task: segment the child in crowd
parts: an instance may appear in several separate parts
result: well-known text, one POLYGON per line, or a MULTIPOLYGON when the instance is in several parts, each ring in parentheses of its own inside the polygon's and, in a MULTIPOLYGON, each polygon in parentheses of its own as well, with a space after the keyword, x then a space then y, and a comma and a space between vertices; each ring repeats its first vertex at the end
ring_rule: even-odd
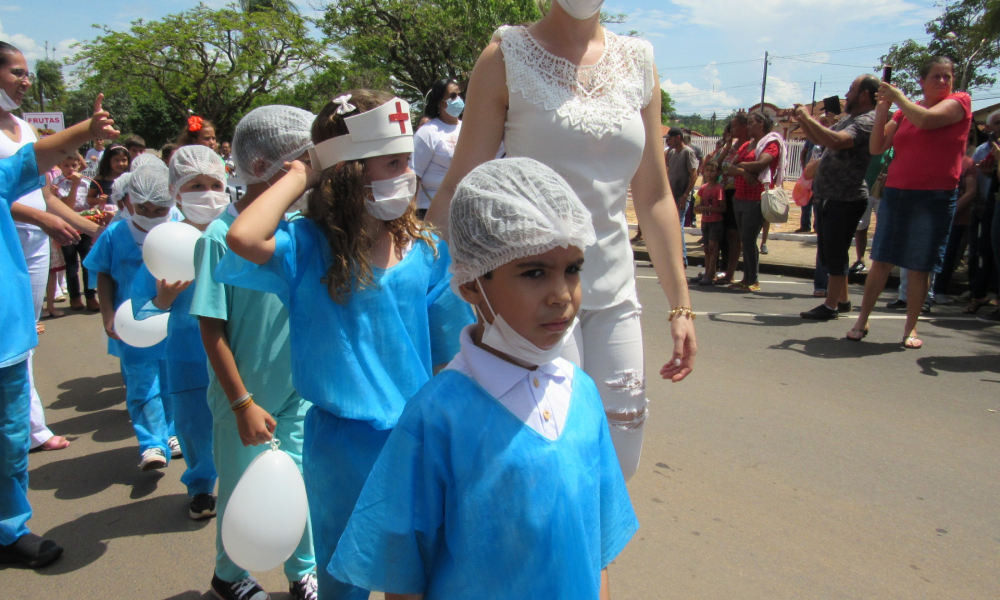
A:
POLYGON ((474 170, 459 184, 450 207, 453 288, 478 311, 478 322, 462 330, 460 354, 407 404, 370 475, 329 568, 334 577, 357 586, 384 591, 388 600, 410 593, 420 598, 608 599, 607 567, 638 529, 597 387, 585 372, 559 356, 576 323, 582 297, 580 275, 585 247, 596 242, 591 216, 568 184, 550 168, 528 157, 487 162, 474 170))
MULTIPOLYGON (((66 274, 70 308, 74 310, 87 309, 96 312, 100 309, 93 284, 89 280, 87 269, 83 269, 81 288, 80 265, 85 259, 93 244, 94 239, 85 234, 81 234, 79 243, 61 247, 62 260, 66 274)), ((53 182, 53 192, 76 212, 81 213, 91 209, 88 199, 91 186, 84 179, 82 172, 86 164, 81 156, 77 153, 66 158, 58 164, 62 175, 53 182)))
POLYGON ((161 148, 160 153, 160 157, 164 164, 169 166, 171 158, 173 154, 177 149, 178 145, 174 143, 165 143, 161 148))
POLYGON ((432 375, 436 367, 445 365, 457 353, 459 330, 472 321, 471 311, 451 292, 447 268, 450 261, 446 245, 424 230, 414 215, 415 176, 406 163, 413 146, 408 102, 381 92, 358 90, 339 96, 325 106, 312 126, 311 168, 299 160, 288 165, 288 172, 244 210, 231 225, 226 239, 232 251, 224 257, 214 273, 220 282, 276 293, 289 308, 293 385, 313 406, 306 417, 303 465, 316 549, 320 599, 367 599, 369 591, 337 581, 325 571, 376 458, 407 402, 432 375), (312 187, 305 218, 284 223, 284 214, 312 187))
POLYGON ((165 342, 146 348, 136 348, 122 342, 114 330, 115 313, 120 305, 129 299, 133 281, 143 263, 142 248, 146 235, 153 227, 170 219, 174 201, 168 190, 167 170, 161 166, 145 166, 132 174, 129 187, 128 217, 114 223, 98 238, 84 262, 85 267, 98 274, 98 292, 105 331, 109 338, 109 354, 120 358, 121 371, 126 388, 126 405, 138 440, 141 457, 140 467, 142 471, 165 468, 171 455, 181 453, 174 432, 172 403, 161 386, 166 381, 165 342))
MULTIPOLYGON (((181 480, 186 486, 190 498, 189 517, 196 520, 210 518, 216 514, 216 500, 214 495, 216 471, 213 459, 212 428, 212 415, 207 402, 208 364, 196 317, 189 314, 195 290, 191 282, 168 282, 155 279, 146 266, 142 264, 132 286, 132 305, 135 318, 139 320, 170 312, 165 352, 167 380, 161 381, 173 403, 176 435, 187 466, 181 480)), ((213 151, 201 146, 187 146, 177 151, 169 169, 169 193, 180 205, 186 223, 201 231, 227 208, 230 199, 224 190, 226 177, 223 163, 213 151)))
MULTIPOLYGON (((195 248, 196 286, 190 312, 198 318, 202 339, 210 363, 208 405, 212 412, 215 465, 218 472, 218 512, 215 568, 212 581, 213 593, 225 600, 265 600, 268 596, 246 570, 236 565, 227 555, 220 535, 226 507, 234 488, 253 459, 268 449, 272 434, 280 443, 280 449, 290 455, 301 470, 305 416, 311 406, 292 386, 292 362, 287 310, 277 295, 218 283, 212 274, 229 249, 225 238, 233 221, 284 174, 283 165, 288 161, 307 158, 307 152, 313 145, 309 134, 315 116, 307 111, 289 106, 264 106, 249 112, 237 125, 234 138, 236 170, 247 185, 246 192, 210 224, 195 248)), ((294 600, 313 600, 316 595, 316 568, 311 527, 307 526, 300 543, 283 567, 294 600)))
POLYGON ((704 174, 703 178, 705 182, 697 192, 701 202, 694 208, 695 212, 702 215, 702 225, 705 242, 704 250, 705 254, 705 269, 702 279, 698 281, 698 285, 704 286, 713 284, 716 279, 719 251, 722 238, 725 234, 724 221, 724 214, 726 210, 726 203, 724 189, 720 182, 721 173, 715 161, 708 161, 704 167, 704 174))
POLYGON ((130 170, 131 160, 129 153, 123 146, 116 145, 107 149, 103 154, 98 167, 97 173, 88 190, 88 202, 91 207, 101 207, 108 202, 109 194, 115 180, 130 170))
POLYGON ((131 134, 122 139, 122 144, 128 151, 130 159, 134 161, 137 157, 145 153, 146 149, 146 144, 143 138, 136 134, 131 134))

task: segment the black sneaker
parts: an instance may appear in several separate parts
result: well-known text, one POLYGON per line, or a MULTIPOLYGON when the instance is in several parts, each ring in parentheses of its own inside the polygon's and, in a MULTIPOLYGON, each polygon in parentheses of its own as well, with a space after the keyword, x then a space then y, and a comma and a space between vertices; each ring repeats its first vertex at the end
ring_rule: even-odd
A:
POLYGON ((847 313, 852 311, 853 307, 851 301, 845 302, 838 302, 838 306, 837 311, 839 313, 847 313))
POLYGON ((859 260, 850 266, 849 270, 849 274, 853 274, 864 273, 866 270, 866 265, 863 260, 859 260))
POLYGON ((0 545, 0 563, 18 563, 22 566, 32 569, 42 568, 52 563, 61 556, 63 549, 54 542, 43 538, 33 533, 28 533, 17 539, 12 545, 0 545))
POLYGON ((313 573, 309 573, 300 580, 295 582, 289 582, 289 593, 293 600, 318 600, 318 587, 316 575, 313 573))
POLYGON ((905 309, 907 305, 906 301, 898 299, 889 302, 885 304, 886 308, 893 309, 905 309))
POLYGON ((213 494, 207 493, 203 493, 192 496, 189 509, 189 515, 191 519, 200 520, 210 518, 216 515, 216 498, 213 494))
POLYGON ((800 316, 805 319, 814 320, 823 320, 838 319, 838 310, 831 309, 824 304, 822 304, 809 311, 800 312, 800 316))
POLYGON ((976 319, 979 321, 989 323, 1000 323, 1000 309, 986 314, 977 316, 976 319))
POLYGON ((250 576, 232 583, 221 580, 218 576, 213 574, 212 585, 212 593, 221 600, 269 600, 270 598, 266 591, 259 585, 256 579, 250 576))

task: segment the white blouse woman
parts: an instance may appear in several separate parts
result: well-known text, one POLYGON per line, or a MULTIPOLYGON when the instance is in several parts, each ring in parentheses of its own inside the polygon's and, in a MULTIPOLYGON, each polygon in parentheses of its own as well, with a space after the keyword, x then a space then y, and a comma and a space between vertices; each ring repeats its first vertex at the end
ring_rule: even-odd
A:
POLYGON ((586 250, 583 272, 583 304, 573 341, 567 343, 565 357, 580 365, 598 384, 623 472, 627 479, 637 471, 647 413, 639 303, 636 296, 634 266, 625 214, 627 193, 630 183, 636 215, 644 233, 655 272, 673 310, 670 323, 674 354, 660 371, 661 377, 678 382, 690 373, 697 350, 682 259, 679 218, 671 195, 661 149, 660 91, 650 43, 635 38, 618 36, 604 29, 598 20, 602 0, 555 0, 544 18, 528 27, 500 27, 480 57, 470 79, 462 129, 452 164, 426 217, 446 233, 449 204, 458 182, 476 166, 493 158, 502 140, 509 156, 529 156, 549 166, 565 178, 591 212, 598 241, 586 250))

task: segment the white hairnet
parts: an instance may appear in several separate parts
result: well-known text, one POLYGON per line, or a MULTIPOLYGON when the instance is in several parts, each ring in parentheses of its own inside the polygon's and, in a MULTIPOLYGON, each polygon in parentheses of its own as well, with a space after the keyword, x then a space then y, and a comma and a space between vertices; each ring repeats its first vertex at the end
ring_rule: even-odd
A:
POLYGON ((311 130, 315 115, 305 110, 294 107, 278 105, 270 105, 257 108, 245 115, 237 125, 232 142, 232 155, 237 175, 249 184, 267 181, 281 169, 284 162, 294 160, 312 147, 311 130))
POLYGON ((449 221, 452 286, 456 293, 459 286, 516 259, 544 253, 557 246, 585 248, 597 241, 591 215, 568 184, 552 169, 531 158, 510 158, 490 161, 471 171, 458 185, 451 204, 449 221))
POLYGON ((168 182, 169 172, 161 162, 161 166, 149 164, 140 168, 133 172, 129 184, 129 198, 132 204, 150 203, 156 206, 165 207, 174 206, 175 201, 169 190, 168 182))
POLYGON ((130 166, 129 171, 134 172, 139 168, 148 164, 153 164, 154 161, 164 165, 163 161, 153 154, 145 153, 141 153, 132 160, 130 166))
POLYGON ((124 196, 128 194, 128 187, 132 176, 132 172, 127 172, 120 175, 113 183, 110 194, 110 201, 114 203, 120 202, 124 196))
POLYGON ((169 185, 170 193, 176 197, 181 187, 199 175, 207 175, 225 184, 227 180, 225 165, 221 157, 208 147, 200 145, 188 145, 178 149, 172 154, 169 167, 169 185))

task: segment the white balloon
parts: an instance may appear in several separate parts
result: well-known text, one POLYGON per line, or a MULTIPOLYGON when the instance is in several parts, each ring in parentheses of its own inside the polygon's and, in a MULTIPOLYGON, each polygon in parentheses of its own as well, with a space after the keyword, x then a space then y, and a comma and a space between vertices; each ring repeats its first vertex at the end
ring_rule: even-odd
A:
POLYGON ((128 299, 116 311, 114 322, 115 331, 123 342, 131 346, 139 348, 149 347, 157 344, 166 338, 169 317, 169 313, 159 314, 143 320, 135 320, 133 312, 132 300, 128 299))
POLYGON ((267 571, 284 563, 299 544, 307 524, 308 506, 303 478, 292 458, 284 451, 271 449, 257 456, 248 467, 237 484, 222 516, 222 539, 227 554, 234 563, 249 571, 267 571))
POLYGON ((154 227, 146 236, 143 246, 143 259, 148 269, 155 278, 165 280, 169 283, 181 281, 192 281, 195 277, 194 259, 195 245, 201 234, 199 230, 185 223, 177 222, 167 222, 154 227))

